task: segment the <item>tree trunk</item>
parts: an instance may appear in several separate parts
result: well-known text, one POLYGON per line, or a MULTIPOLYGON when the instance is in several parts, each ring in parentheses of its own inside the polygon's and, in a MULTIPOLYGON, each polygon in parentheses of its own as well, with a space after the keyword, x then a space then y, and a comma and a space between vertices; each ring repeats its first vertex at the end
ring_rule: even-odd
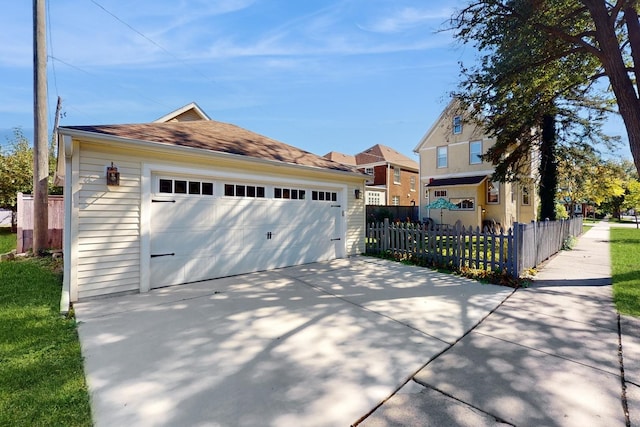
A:
MULTIPOLYGON (((615 21, 610 15, 604 0, 583 0, 582 3, 587 7, 596 27, 595 36, 599 46, 599 58, 608 77, 618 105, 618 109, 626 128, 630 147, 636 168, 640 174, 640 103, 633 83, 628 73, 615 30, 615 21)), ((630 42, 633 56, 637 57, 640 50, 638 35, 640 35, 640 25, 637 20, 637 14, 633 13, 627 17, 626 24, 631 38, 630 42)))
POLYGON ((542 131, 542 138, 540 146, 540 169, 539 167, 540 180, 539 193, 541 205, 541 220, 548 219, 552 221, 556 219, 555 204, 555 199, 557 190, 558 176, 556 154, 556 141, 555 118, 554 114, 546 114, 543 116, 542 131))

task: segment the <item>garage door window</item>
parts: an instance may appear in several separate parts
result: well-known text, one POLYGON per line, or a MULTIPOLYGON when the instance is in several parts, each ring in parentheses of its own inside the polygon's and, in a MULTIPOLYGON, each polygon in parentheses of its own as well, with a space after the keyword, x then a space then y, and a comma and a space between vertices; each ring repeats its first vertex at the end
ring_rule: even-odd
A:
POLYGON ((312 192, 312 200, 321 201, 337 201, 337 193, 335 192, 313 191, 312 192))
POLYGON ((175 194, 205 195, 213 195, 213 183, 209 182, 195 181, 164 179, 159 179, 158 184, 158 193, 175 194))
POLYGON ((279 199, 305 200, 306 196, 306 191, 302 189, 297 189, 283 188, 275 187, 274 190, 274 198, 279 199))
POLYGON ((225 196, 237 197, 265 198, 265 187, 259 186, 244 185, 230 184, 225 184, 225 196))

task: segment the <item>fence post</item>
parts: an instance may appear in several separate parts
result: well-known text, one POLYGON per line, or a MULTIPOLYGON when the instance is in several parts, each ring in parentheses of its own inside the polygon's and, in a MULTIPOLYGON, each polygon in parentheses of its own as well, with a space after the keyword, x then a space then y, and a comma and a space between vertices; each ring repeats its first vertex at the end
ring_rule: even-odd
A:
POLYGON ((524 242, 523 236, 525 224, 515 223, 514 226, 514 233, 513 237, 514 249, 514 267, 513 275, 515 278, 519 278, 524 268, 523 264, 524 260, 523 252, 524 248, 523 242, 524 242))
POLYGON ((386 252, 389 248, 390 231, 389 220, 388 218, 384 218, 383 229, 383 248, 382 246, 383 253, 387 253, 386 252))

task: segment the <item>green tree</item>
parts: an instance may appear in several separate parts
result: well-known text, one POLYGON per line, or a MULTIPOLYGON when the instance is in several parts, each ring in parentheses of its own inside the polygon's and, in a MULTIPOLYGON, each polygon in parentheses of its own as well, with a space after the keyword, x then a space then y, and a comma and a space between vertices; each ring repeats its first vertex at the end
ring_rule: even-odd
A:
MULTIPOLYGON (((15 216, 17 208, 17 192, 31 194, 33 189, 33 148, 30 142, 24 135, 20 128, 14 128, 12 139, 8 141, 7 147, 3 149, 0 146, 0 209, 7 209, 12 211, 12 222, 15 227, 15 216)), ((62 188, 54 186, 53 179, 56 164, 55 149, 52 138, 52 142, 49 151, 49 194, 62 194, 62 188)))
POLYGON ((615 213, 616 207, 622 200, 621 196, 624 194, 625 182, 629 179, 624 162, 606 161, 601 158, 596 151, 588 147, 564 147, 559 154, 559 176, 558 199, 563 200, 569 207, 570 212, 574 212, 574 206, 578 204, 587 203, 594 206, 603 207, 615 213))
POLYGON ((640 183, 637 179, 633 179, 627 182, 624 200, 622 204, 623 208, 628 210, 633 209, 637 229, 640 228, 638 221, 638 214, 640 210, 640 183))
POLYGON ((553 114, 557 117, 558 142, 570 144, 591 144, 603 139, 601 125, 608 112, 619 112, 625 124, 636 168, 640 170, 640 103, 636 92, 640 70, 640 29, 637 0, 620 0, 612 2, 600 0, 474 0, 452 18, 452 27, 458 40, 475 45, 479 53, 478 65, 463 69, 463 82, 457 95, 461 96, 497 142, 487 156, 496 166, 496 176, 506 180, 518 179, 528 158, 535 152, 540 139, 535 129, 540 128, 544 115, 553 114), (607 78, 611 92, 602 90, 603 85, 595 84, 602 78, 607 78))
POLYGON ((13 222, 15 225, 15 214, 17 207, 17 192, 31 193, 33 184, 33 151, 29 142, 23 134, 21 129, 14 129, 13 139, 9 141, 8 148, 0 151, 0 208, 11 210, 13 213, 13 222))

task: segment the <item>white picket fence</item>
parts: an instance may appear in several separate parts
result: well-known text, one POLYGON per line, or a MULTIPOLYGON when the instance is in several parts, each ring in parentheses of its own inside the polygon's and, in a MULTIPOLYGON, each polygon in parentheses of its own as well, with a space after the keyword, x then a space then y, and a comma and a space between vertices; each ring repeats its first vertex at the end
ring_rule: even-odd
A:
POLYGON ((465 267, 493 271, 503 271, 514 277, 520 277, 525 270, 536 266, 560 250, 569 236, 579 236, 582 231, 582 217, 569 220, 537 222, 526 224, 516 223, 510 230, 493 230, 459 226, 455 227, 444 227, 407 223, 390 223, 387 219, 382 223, 371 223, 367 225, 366 246, 366 254, 388 255, 400 259, 413 259, 435 265, 459 268, 465 267))

